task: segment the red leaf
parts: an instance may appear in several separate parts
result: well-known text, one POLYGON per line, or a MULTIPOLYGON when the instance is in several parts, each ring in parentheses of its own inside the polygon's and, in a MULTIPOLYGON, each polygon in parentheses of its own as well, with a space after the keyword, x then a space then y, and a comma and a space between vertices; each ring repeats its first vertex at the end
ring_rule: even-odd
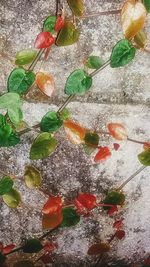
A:
POLYGON ((44 59, 47 60, 51 50, 51 47, 48 47, 45 52, 44 59))
POLYGON ((96 205, 96 197, 94 195, 85 193, 81 193, 81 195, 80 193, 76 199, 77 201, 81 203, 82 206, 90 210, 94 208, 96 205))
POLYGON ((53 260, 51 256, 47 254, 45 255, 43 255, 40 259, 44 264, 53 263, 53 260))
POLYGON ((85 207, 77 200, 77 197, 74 201, 74 203, 77 209, 77 213, 82 214, 86 213, 85 207))
POLYGON ((111 156, 111 153, 109 148, 107 147, 100 147, 100 148, 94 159, 94 161, 98 163, 99 162, 106 160, 107 158, 111 156))
POLYGON ((114 146, 114 150, 117 151, 119 151, 117 150, 121 147, 120 146, 118 143, 114 143, 113 146, 114 146))
POLYGON ((118 211, 118 209, 116 205, 113 206, 113 207, 108 210, 108 215, 110 216, 114 214, 114 213, 118 211))
POLYGON ((9 244, 11 245, 8 245, 4 247, 3 248, 3 254, 6 254, 12 251, 16 246, 13 244, 9 244))
POLYGON ((116 139, 119 140, 123 140, 127 139, 127 132, 125 128, 122 124, 118 123, 109 123, 107 126, 110 134, 116 139))
POLYGON ((49 47, 55 43, 55 39, 50 32, 41 32, 37 37, 35 41, 35 45, 34 43, 35 48, 40 49, 47 48, 49 47))
POLYGON ((55 24, 55 31, 58 32, 63 28, 65 23, 64 24, 64 20, 61 15, 59 16, 58 17, 55 24))
POLYGON ((125 231, 123 230, 117 230, 115 234, 116 237, 120 240, 124 238, 125 236, 125 231))
POLYGON ((60 197, 49 197, 48 201, 47 201, 42 210, 43 213, 45 214, 52 215, 56 214, 61 211, 63 202, 62 203, 62 198, 60 197))
POLYGON ((57 248, 59 246, 57 244, 48 242, 43 246, 45 247, 43 247, 46 252, 51 252, 57 248))
POLYGON ((120 230, 122 228, 123 224, 123 219, 122 219, 115 221, 113 225, 113 228, 117 228, 115 229, 120 230))

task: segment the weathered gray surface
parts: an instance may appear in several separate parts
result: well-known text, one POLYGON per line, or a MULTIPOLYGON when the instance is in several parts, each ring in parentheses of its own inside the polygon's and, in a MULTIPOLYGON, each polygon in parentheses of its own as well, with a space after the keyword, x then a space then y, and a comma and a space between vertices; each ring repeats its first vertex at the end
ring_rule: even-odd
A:
MULTIPOLYGON (((17 176, 15 184, 22 194, 25 207, 17 210, 10 210, 4 203, 0 201, 0 240, 7 244, 12 241, 19 244, 25 236, 41 235, 41 215, 40 211, 46 199, 41 192, 30 190, 26 188, 22 178, 25 165, 32 164, 41 170, 43 178, 43 190, 50 194, 61 194, 67 198, 73 198, 79 192, 87 192, 96 194, 101 200, 106 190, 119 184, 140 167, 136 155, 142 151, 142 145, 122 142, 120 151, 113 153, 111 159, 98 166, 93 165, 92 158, 86 156, 82 148, 72 145, 66 139, 62 129, 57 135, 59 142, 56 154, 44 161, 33 162, 29 161, 29 148, 36 133, 26 134, 22 139, 22 143, 13 149, 0 149, 0 163, 1 169, 17 176)), ((129 136, 141 140, 149 140, 150 126, 150 96, 149 89, 150 55, 145 53, 138 53, 134 61, 125 68, 113 70, 108 67, 94 79, 92 90, 69 106, 72 113, 72 117, 82 125, 90 128, 105 129, 107 122, 115 121, 124 123, 129 131, 129 136)), ((24 103, 24 119, 32 125, 38 122, 48 110, 56 110, 65 96, 63 92, 65 81, 71 70, 82 66, 82 62, 89 54, 102 55, 104 59, 108 59, 112 48, 116 41, 123 37, 120 25, 120 19, 118 15, 111 15, 94 19, 86 20, 79 24, 81 32, 80 44, 64 48, 53 47, 49 60, 42 68, 55 76, 57 91, 55 98, 51 100, 56 106, 41 103, 47 101, 36 88, 29 94, 28 99, 31 103, 24 103)), ((35 38, 41 27, 46 15, 55 13, 55 1, 30 1, 0 0, 2 13, 1 20, 0 73, 1 77, 0 92, 6 91, 6 83, 8 75, 14 67, 14 57, 16 52, 24 48, 32 47, 35 38)), ((149 193, 149 169, 147 169, 125 188, 127 195, 127 204, 121 212, 125 220, 126 237, 124 241, 114 242, 110 255, 110 266, 127 266, 116 263, 117 259, 129 262, 140 260, 150 253, 150 217, 149 208, 150 204, 149 193)), ((113 233, 112 226, 113 220, 108 218, 99 211, 93 211, 94 216, 83 220, 77 227, 59 231, 54 238, 58 243, 59 247, 57 253, 54 266, 94 266, 94 260, 87 257, 87 250, 90 244, 100 239, 105 240, 113 233)), ((119 9, 124 1, 114 1, 90 0, 86 2, 86 13, 96 11, 119 9)), ((113 140, 102 136, 100 144, 104 145, 113 144, 113 140)), ((147 29, 150 23, 148 18, 147 29)), ((148 36, 150 41, 150 30, 148 36)))

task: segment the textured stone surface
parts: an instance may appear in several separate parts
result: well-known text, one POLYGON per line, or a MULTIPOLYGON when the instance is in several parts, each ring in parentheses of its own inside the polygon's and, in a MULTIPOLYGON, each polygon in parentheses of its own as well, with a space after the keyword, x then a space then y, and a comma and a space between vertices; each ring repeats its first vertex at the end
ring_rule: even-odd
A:
MULTIPOLYGON (((21 144, 14 148, 0 149, 0 166, 3 171, 16 175, 15 185, 22 194, 24 206, 12 211, 0 200, 0 240, 6 244, 12 242, 18 244, 26 237, 33 235, 38 236, 42 233, 41 222, 41 209, 46 199, 42 192, 26 188, 23 179, 24 167, 30 163, 40 170, 43 178, 42 190, 48 194, 60 194, 69 199, 74 198, 78 192, 88 192, 96 194, 100 200, 108 189, 118 185, 140 167, 137 156, 142 150, 142 145, 126 142, 121 142, 121 149, 117 152, 113 152, 112 158, 100 165, 93 165, 93 157, 88 157, 81 146, 74 146, 68 141, 62 128, 57 134, 58 144, 56 152, 50 157, 43 161, 29 161, 29 150, 33 139, 37 134, 33 132, 23 136, 21 144)), ((113 121, 122 122, 127 127, 130 137, 140 140, 150 140, 150 100, 149 85, 150 81, 149 74, 149 54, 138 52, 134 61, 125 68, 115 70, 108 68, 95 77, 91 91, 87 94, 77 99, 69 105, 72 114, 72 118, 85 127, 105 130, 107 122, 113 121)), ((47 111, 56 110, 65 97, 63 90, 66 78, 74 68, 81 67, 84 60, 89 54, 101 55, 106 61, 109 57, 113 46, 122 36, 119 15, 111 15, 87 20, 78 23, 82 34, 79 43, 73 46, 62 48, 54 47, 47 62, 40 68, 53 74, 56 80, 57 92, 53 99, 48 100, 35 87, 27 97, 28 102, 24 102, 24 120, 32 125, 38 122, 47 111), (56 105, 48 105, 52 102, 56 105)), ((41 28, 42 22, 46 16, 55 12, 55 1, 15 0, 11 1, 0 0, 1 7, 0 66, 1 79, 0 84, 0 91, 5 93, 8 74, 14 67, 14 54, 19 50, 33 46, 34 39, 41 28)), ((125 240, 113 243, 112 249, 102 266, 126 267, 132 262, 140 261, 150 253, 150 230, 149 223, 150 219, 149 210, 150 203, 149 194, 149 168, 147 169, 124 188, 127 195, 126 205, 120 213, 124 218, 126 236, 125 240)), ((112 226, 113 220, 100 211, 94 211, 90 218, 84 218, 78 226, 68 229, 60 230, 53 236, 53 240, 57 241, 59 245, 55 258, 55 262, 52 266, 72 267, 79 266, 94 266, 94 259, 87 256, 87 250, 90 244, 100 240, 105 240, 113 233, 112 226)), ((120 9, 123 1, 114 1, 90 0, 85 2, 86 6, 86 13, 97 11, 120 9)), ((101 136, 100 145, 113 145, 114 140, 105 136, 101 136)), ((148 29, 150 22, 149 17, 146 28, 148 29)), ((40 62, 35 70, 39 70, 41 64, 40 62)), ((150 41, 150 30, 147 35, 150 41)))

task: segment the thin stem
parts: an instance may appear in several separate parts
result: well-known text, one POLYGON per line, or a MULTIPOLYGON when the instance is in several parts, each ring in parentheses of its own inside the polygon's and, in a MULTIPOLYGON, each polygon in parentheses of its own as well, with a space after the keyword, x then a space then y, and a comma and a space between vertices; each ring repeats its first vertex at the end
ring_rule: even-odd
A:
POLYGON ((32 126, 33 127, 27 128, 23 130, 18 133, 20 136, 31 131, 36 129, 40 127, 40 123, 37 124, 32 126))
POLYGON ((132 139, 128 137, 127 136, 127 140, 135 143, 141 144, 145 144, 145 142, 132 139))
POLYGON ((94 77, 96 75, 109 65, 111 60, 110 59, 104 63, 100 68, 94 71, 89 75, 92 77, 94 77))
POLYGON ((21 250, 22 250, 23 246, 21 246, 5 254, 5 256, 12 254, 21 250))
POLYGON ((119 191, 122 190, 125 185, 126 185, 135 177, 147 167, 145 166, 143 166, 133 174, 126 180, 123 182, 117 190, 119 191))
POLYGON ((28 70, 33 71, 33 70, 37 63, 40 59, 45 50, 45 47, 44 49, 40 49, 36 57, 31 64, 28 69, 28 70))
POLYGON ((64 110, 64 109, 68 104, 75 96, 76 95, 70 95, 62 105, 58 110, 57 112, 58 114, 64 110))
POLYGON ((121 9, 117 10, 113 10, 100 12, 94 13, 94 12, 90 14, 86 14, 80 17, 79 19, 83 19, 92 18, 98 17, 102 15, 106 15, 119 14, 121 13, 121 9))

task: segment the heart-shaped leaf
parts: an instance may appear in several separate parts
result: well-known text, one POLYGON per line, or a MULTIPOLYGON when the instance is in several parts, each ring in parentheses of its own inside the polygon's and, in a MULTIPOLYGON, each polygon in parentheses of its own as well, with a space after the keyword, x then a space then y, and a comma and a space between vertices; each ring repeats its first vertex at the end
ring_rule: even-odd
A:
POLYGON ((39 134, 35 140, 34 141, 31 147, 30 154, 30 159, 34 160, 43 159, 47 157, 52 154, 55 150, 57 145, 57 143, 56 139, 49 134, 50 133, 45 132, 40 134, 39 134))
POLYGON ((83 0, 67 0, 68 3, 70 8, 74 14, 74 15, 79 17, 83 15, 84 11, 84 5, 83 0))
POLYGON ((98 56, 91 56, 93 55, 89 56, 85 63, 86 66, 91 69, 99 69, 103 64, 103 60, 98 56))
MULTIPOLYGON (((125 201, 125 196, 122 192, 116 191, 112 191, 108 193, 104 201, 104 204, 117 205, 123 205, 125 201)), ((108 210, 111 208, 109 207, 102 207, 106 210, 108 210)))
POLYGON ((60 31, 56 40, 56 45, 61 46, 66 46, 71 45, 75 43, 79 40, 79 36, 80 34, 78 30, 78 28, 77 30, 72 22, 65 22, 64 26, 60 31))
POLYGON ((14 132, 10 125, 6 122, 6 118, 2 115, 0 113, 0 147, 5 147, 14 146, 20 142, 20 140, 19 136, 15 133, 14 132))
POLYGON ((46 230, 54 228, 58 226, 62 223, 63 218, 62 211, 59 211, 59 212, 53 215, 49 215, 45 214, 43 215, 42 224, 43 229, 46 230))
POLYGON ((150 0, 143 0, 144 5, 148 13, 150 13, 150 0))
POLYGON ((87 209, 91 210, 92 209, 96 206, 96 197, 94 195, 85 193, 80 193, 76 199, 79 203, 80 202, 81 205, 87 209))
POLYGON ((21 108, 22 108, 22 102, 19 95, 15 93, 5 93, 7 94, 3 94, 0 98, 0 109, 6 109, 9 117, 12 123, 17 124, 22 120, 23 116, 21 108))
POLYGON ((81 69, 78 69, 71 73, 66 82, 65 89, 65 93, 68 95, 74 95, 83 94, 87 92, 90 88, 92 85, 92 77, 88 75, 85 71, 81 69))
POLYGON ((74 226, 79 223, 80 219, 80 217, 77 213, 73 208, 65 208, 62 210, 63 214, 63 220, 61 224, 61 226, 66 227, 74 226))
POLYGON ((16 189, 12 188, 8 193, 3 195, 3 200, 8 207, 13 208, 17 208, 21 201, 21 198, 20 194, 16 189))
POLYGON ((3 195, 8 193, 12 188, 14 183, 12 179, 10 177, 6 176, 4 176, 0 181, 0 195, 3 195))
POLYGON ((55 83, 54 79, 52 75, 46 73, 38 72, 36 75, 36 84, 41 91, 46 95, 50 97, 51 97, 53 93, 55 90, 55 83))
POLYGON ((143 151, 143 152, 138 155, 138 158, 141 164, 143 164, 145 166, 150 166, 150 148, 147 149, 143 151))
POLYGON ((103 146, 99 147, 99 149, 97 153, 94 158, 94 160, 96 163, 100 163, 104 161, 110 157, 111 156, 111 152, 109 148, 110 147, 101 147, 103 146))
POLYGON ((51 46, 55 43, 55 39, 50 32, 41 32, 37 37, 35 41, 35 45, 34 43, 35 48, 40 49, 47 48, 51 46))
POLYGON ((31 166, 26 166, 25 169, 24 177, 26 185, 31 189, 35 188, 40 187, 42 180, 41 174, 40 173, 35 167, 31 166))
POLYGON ((146 18, 146 10, 143 4, 141 1, 129 0, 127 0, 124 5, 122 9, 121 16, 121 20, 124 34, 126 39, 127 39, 131 40, 144 26, 144 25, 146 18))
POLYGON ((44 22, 43 27, 43 31, 46 32, 55 33, 55 25, 57 17, 52 15, 50 16, 48 16, 44 22))
POLYGON ((17 262, 12 266, 15 267, 34 267, 35 266, 32 261, 26 260, 22 260, 17 262))
POLYGON ((108 252, 110 249, 110 245, 107 243, 95 243, 97 244, 93 244, 88 250, 88 255, 98 255, 108 252))
POLYGON ((10 92, 19 93, 17 94, 21 95, 27 92, 30 87, 31 87, 35 80, 35 74, 31 71, 27 71, 22 68, 15 68, 11 73, 8 79, 8 91, 10 92))
POLYGON ((16 59, 15 64, 20 66, 29 64, 36 58, 37 52, 35 50, 29 49, 25 49, 27 50, 22 50, 17 53, 16 55, 16 59))
POLYGON ((62 126, 63 122, 58 115, 57 112, 51 111, 53 112, 50 112, 46 113, 42 119, 40 125, 41 131, 45 132, 49 132, 52 133, 56 131, 62 126))
POLYGON ((61 197, 57 196, 50 196, 46 203, 45 204, 42 210, 43 213, 45 214, 52 215, 56 214, 61 211, 63 202, 61 197))
POLYGON ((38 239, 33 238, 28 240, 27 240, 24 246, 23 245, 23 249, 22 249, 24 253, 36 253, 42 250, 43 248, 42 244, 41 243, 38 239))
POLYGON ((110 134, 116 139, 119 140, 126 140, 128 135, 126 128, 124 127, 125 126, 119 123, 109 123, 107 126, 110 134))
POLYGON ((136 49, 133 46, 128 40, 124 39, 120 41, 115 45, 115 46, 112 51, 111 57, 110 60, 111 60, 110 64, 112 68, 115 68, 127 65, 130 61, 132 61, 135 56, 136 49))

